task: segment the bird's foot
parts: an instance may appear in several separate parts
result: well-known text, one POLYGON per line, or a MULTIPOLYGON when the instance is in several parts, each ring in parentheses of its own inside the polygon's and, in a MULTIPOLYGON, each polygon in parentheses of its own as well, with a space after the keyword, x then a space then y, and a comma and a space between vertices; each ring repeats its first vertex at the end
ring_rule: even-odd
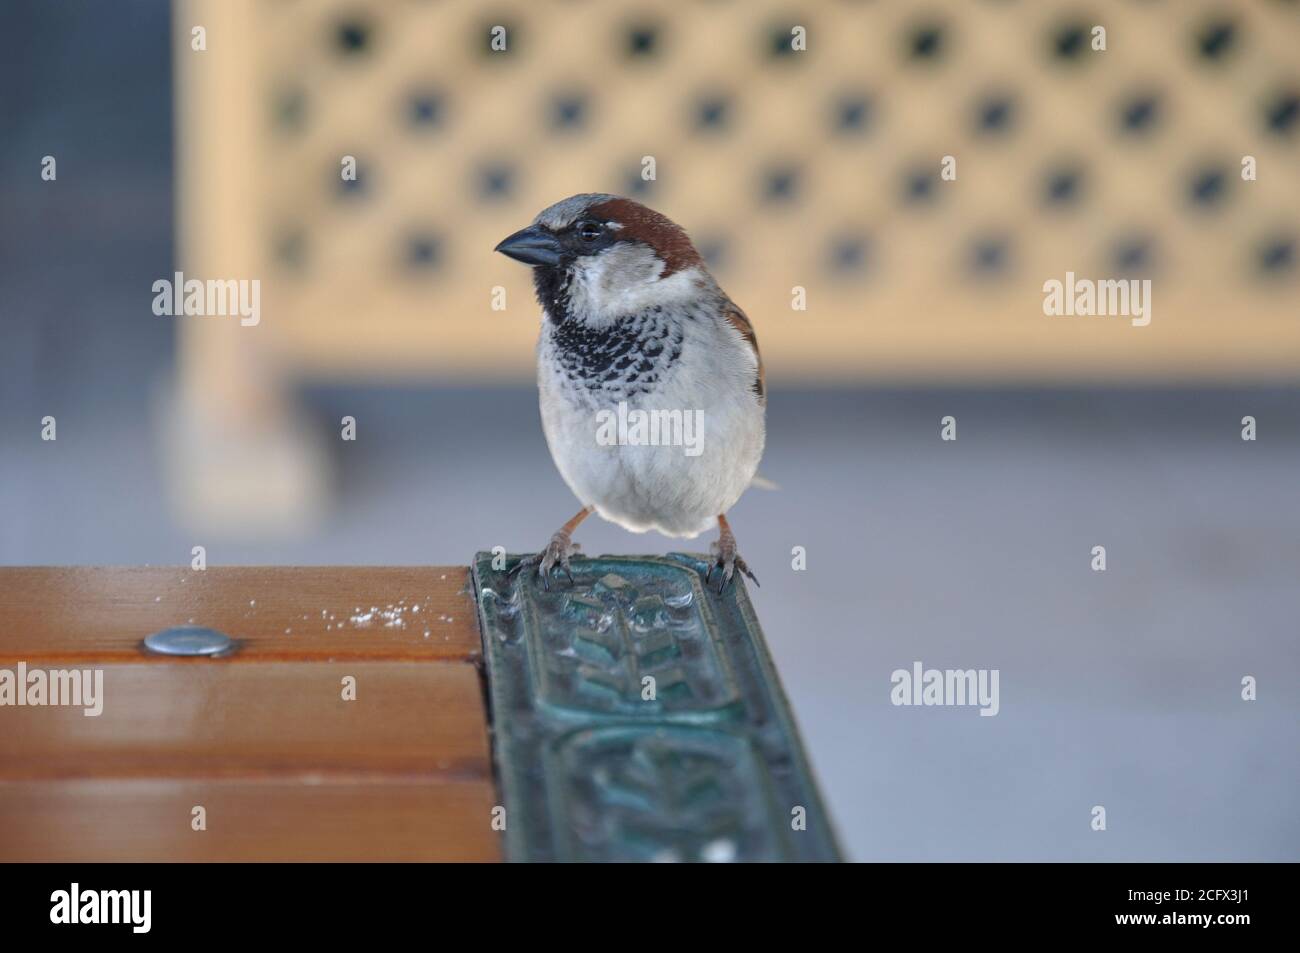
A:
POLYGON ((755 585, 759 585, 758 580, 738 553, 735 538, 724 522, 718 540, 711 544, 710 551, 715 557, 714 562, 710 564, 705 577, 705 584, 708 585, 715 570, 719 571, 719 580, 716 591, 721 594, 730 583, 736 570, 738 570, 748 577, 755 585))
POLYGON ((554 533, 546 548, 541 552, 523 558, 507 574, 513 576, 525 568, 537 567, 537 573, 545 590, 550 591, 549 578, 557 565, 568 578, 570 585, 574 584, 574 580, 570 565, 570 557, 581 552, 581 545, 571 541, 570 533, 563 529, 554 533))

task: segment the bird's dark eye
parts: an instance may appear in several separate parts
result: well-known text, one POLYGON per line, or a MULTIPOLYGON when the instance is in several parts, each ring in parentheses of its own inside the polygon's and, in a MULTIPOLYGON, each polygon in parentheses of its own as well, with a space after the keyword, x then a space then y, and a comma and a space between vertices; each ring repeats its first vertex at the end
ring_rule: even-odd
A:
POLYGON ((583 221, 576 227, 576 233, 582 242, 593 242, 600 238, 603 232, 603 228, 599 223, 592 221, 583 221))

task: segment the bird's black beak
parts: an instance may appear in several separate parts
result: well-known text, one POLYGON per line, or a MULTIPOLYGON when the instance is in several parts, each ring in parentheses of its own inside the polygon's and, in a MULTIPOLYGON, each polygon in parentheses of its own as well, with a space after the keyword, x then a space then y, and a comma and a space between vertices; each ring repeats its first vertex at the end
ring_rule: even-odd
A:
POLYGON ((523 263, 535 266, 554 266, 560 262, 563 248, 558 238, 547 230, 539 226, 534 225, 514 233, 499 243, 494 250, 523 263))

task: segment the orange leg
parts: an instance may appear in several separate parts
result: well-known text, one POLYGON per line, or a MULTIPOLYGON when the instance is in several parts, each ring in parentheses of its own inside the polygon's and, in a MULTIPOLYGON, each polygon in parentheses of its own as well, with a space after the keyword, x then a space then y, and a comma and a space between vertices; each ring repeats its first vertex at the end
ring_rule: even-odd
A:
POLYGON ((570 557, 580 549, 580 545, 572 543, 571 534, 585 519, 593 511, 593 507, 585 507, 561 527, 552 537, 547 547, 541 552, 524 558, 509 571, 511 576, 526 567, 537 566, 539 576, 545 589, 549 591, 549 578, 554 567, 558 564, 572 585, 573 577, 570 567, 570 557))
POLYGON ((705 581, 707 585, 715 569, 721 570, 717 592, 721 593, 731 581, 737 568, 758 586, 758 581, 745 562, 738 554, 736 541, 725 515, 718 515, 719 539, 712 545, 711 550, 717 559, 710 565, 705 581))

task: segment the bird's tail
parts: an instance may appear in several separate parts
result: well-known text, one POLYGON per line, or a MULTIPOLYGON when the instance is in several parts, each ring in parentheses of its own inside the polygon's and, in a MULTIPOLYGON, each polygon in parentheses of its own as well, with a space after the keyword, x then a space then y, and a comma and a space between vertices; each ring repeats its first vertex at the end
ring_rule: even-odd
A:
POLYGON ((773 491, 781 489, 780 485, 760 474, 756 474, 751 480, 750 486, 754 488, 773 491))

